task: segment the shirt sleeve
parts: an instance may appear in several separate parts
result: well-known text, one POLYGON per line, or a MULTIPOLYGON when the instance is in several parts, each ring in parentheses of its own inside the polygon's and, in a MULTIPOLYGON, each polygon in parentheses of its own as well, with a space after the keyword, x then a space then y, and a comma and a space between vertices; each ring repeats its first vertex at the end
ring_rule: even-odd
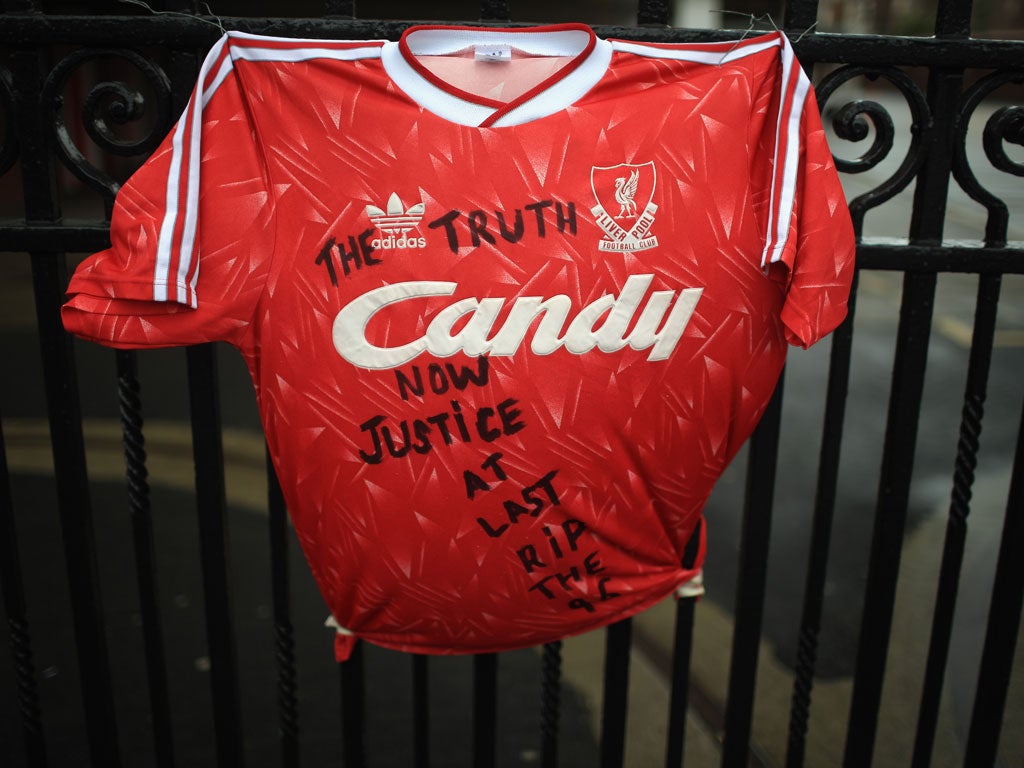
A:
POLYGON ((72 275, 61 317, 68 332, 118 348, 162 347, 221 340, 237 343, 249 327, 263 289, 275 239, 272 190, 250 110, 230 53, 230 39, 225 35, 207 55, 187 108, 160 147, 118 192, 111 222, 111 247, 86 259, 72 275))
POLYGON ((786 295, 781 315, 788 343, 807 348, 833 330, 844 320, 854 270, 855 238, 848 208, 821 122, 819 110, 809 81, 793 55, 788 42, 783 40, 778 121, 771 128, 775 130, 771 195, 762 266, 781 263, 786 269, 786 295))

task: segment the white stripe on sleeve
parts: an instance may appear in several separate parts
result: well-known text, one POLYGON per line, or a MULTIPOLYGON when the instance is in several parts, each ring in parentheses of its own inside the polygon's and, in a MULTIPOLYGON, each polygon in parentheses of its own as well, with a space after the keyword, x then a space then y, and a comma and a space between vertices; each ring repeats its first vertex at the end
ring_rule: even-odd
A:
POLYGON ((780 85, 781 89, 774 150, 772 179, 766 240, 762 256, 762 268, 781 259, 787 242, 795 200, 796 187, 799 170, 799 155, 801 139, 800 126, 803 108, 810 85, 809 80, 797 61, 787 37, 781 35, 782 41, 780 52, 782 68, 780 85), (798 68, 796 83, 790 87, 790 81, 794 65, 798 68), (780 157, 780 143, 785 138, 784 156, 780 157), (792 87, 792 95, 786 110, 787 96, 792 87))

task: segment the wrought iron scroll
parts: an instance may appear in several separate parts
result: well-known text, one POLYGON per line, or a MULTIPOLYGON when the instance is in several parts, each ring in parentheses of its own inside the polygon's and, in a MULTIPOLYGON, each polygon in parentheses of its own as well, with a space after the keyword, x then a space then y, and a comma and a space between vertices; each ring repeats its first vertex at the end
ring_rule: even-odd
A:
MULTIPOLYGON (((67 284, 66 263, 61 253, 39 249, 31 252, 32 278, 47 411, 49 419, 57 505, 65 563, 90 760, 94 764, 116 768, 121 762, 108 642, 104 628, 104 617, 98 573, 90 491, 86 463, 76 366, 69 339, 60 323, 59 310, 67 284)), ((11 50, 9 63, 13 79, 26 221, 53 224, 60 221, 45 114, 38 109, 38 93, 42 92, 44 58, 41 50, 22 48, 11 50)))
POLYGON ((92 140, 104 151, 119 156, 149 155, 157 147, 169 128, 171 88, 167 75, 155 64, 137 52, 127 49, 107 50, 86 48, 74 51, 59 62, 48 75, 40 94, 40 100, 53 127, 57 154, 62 163, 83 183, 103 196, 108 217, 120 185, 105 172, 89 162, 72 138, 63 114, 64 91, 71 75, 84 64, 111 57, 127 61, 141 73, 155 94, 155 118, 149 132, 135 140, 120 138, 112 128, 112 124, 122 126, 138 121, 144 116, 147 106, 146 99, 140 91, 121 81, 107 81, 96 84, 87 95, 83 105, 82 117, 85 129, 92 140))
MULTIPOLYGON (((857 77, 865 77, 873 81, 881 76, 894 85, 905 98, 911 113, 911 142, 907 153, 899 167, 890 177, 875 188, 850 201, 849 206, 855 230, 861 233, 865 213, 872 208, 879 206, 906 188, 921 166, 924 158, 922 147, 925 133, 931 129, 932 121, 926 98, 920 89, 906 73, 896 68, 858 65, 849 65, 836 70, 825 77, 815 88, 822 111, 828 100, 839 87, 857 77)), ((875 139, 870 147, 854 161, 835 157, 836 168, 841 172, 862 173, 875 167, 891 152, 895 134, 892 117, 882 104, 871 100, 857 100, 840 107, 833 119, 833 127, 839 137, 852 142, 861 142, 869 136, 868 119, 875 128, 875 139)))
MULTIPOLYGON (((1020 176, 1024 176, 1024 163, 1018 163, 1009 159, 1002 147, 1002 141, 1009 141, 1024 146, 1024 108, 1017 106, 1002 108, 995 113, 986 126, 984 134, 984 146, 987 156, 996 168, 1020 176)), ((1017 83, 1024 82, 1024 73, 1018 73, 1013 81, 1017 83)))
MULTIPOLYGON (((952 169, 954 176, 961 187, 970 197, 984 206, 988 213, 985 232, 985 242, 987 246, 1002 247, 1007 243, 1008 210, 1005 203, 981 185, 971 168, 966 151, 967 133, 971 116, 984 99, 1000 87, 1012 83, 1024 83, 1024 71, 1010 72, 995 72, 979 80, 964 94, 958 114, 956 130, 956 139, 952 169)), ((983 145, 986 156, 993 166, 999 170, 1018 176, 1024 176, 1024 163, 1016 162, 1008 157, 1003 146, 1004 141, 1024 145, 1024 106, 1007 106, 999 109, 987 121, 983 134, 983 145)))

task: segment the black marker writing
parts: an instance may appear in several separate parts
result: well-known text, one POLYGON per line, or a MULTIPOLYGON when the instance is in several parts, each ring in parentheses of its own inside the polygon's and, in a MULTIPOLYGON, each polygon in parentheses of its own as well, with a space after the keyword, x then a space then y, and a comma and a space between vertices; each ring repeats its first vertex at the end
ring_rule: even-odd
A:
POLYGON ((397 388, 402 399, 408 401, 410 396, 423 397, 427 385, 434 394, 445 394, 452 387, 459 391, 467 389, 471 384, 477 387, 487 386, 489 378, 489 358, 482 355, 476 358, 476 371, 467 366, 457 367, 450 363, 432 363, 427 366, 425 380, 421 366, 411 366, 411 372, 407 373, 399 368, 395 370, 397 388))
POLYGON ((453 444, 457 439, 463 442, 471 442, 478 438, 486 442, 492 442, 502 435, 513 435, 527 426, 521 419, 522 411, 517 408, 518 400, 509 398, 492 407, 482 407, 476 410, 475 414, 463 413, 461 404, 457 401, 450 401, 451 409, 424 418, 400 421, 395 424, 387 424, 387 415, 381 414, 373 417, 360 425, 360 430, 368 434, 371 442, 370 450, 360 449, 359 454, 363 461, 369 464, 378 464, 387 456, 401 458, 409 454, 410 450, 422 454, 435 449, 438 439, 445 444, 453 444))
POLYGON ((366 266, 373 266, 381 263, 381 259, 372 256, 376 248, 369 242, 375 231, 369 227, 357 237, 347 236, 349 246, 346 250, 344 245, 336 242, 333 237, 328 239, 315 260, 315 264, 319 265, 323 264, 327 270, 329 279, 332 285, 338 286, 338 276, 334 263, 335 258, 340 262, 344 276, 348 277, 354 269, 359 270, 366 266))
MULTIPOLYGON (((554 207, 554 225, 559 232, 577 235, 576 205, 572 202, 564 203, 548 199, 530 203, 514 210, 512 230, 508 226, 508 219, 504 211, 494 211, 494 217, 498 220, 497 234, 508 243, 517 243, 523 238, 525 227, 523 210, 533 212, 536 236, 546 238, 548 221, 546 210, 554 207)), ((444 228, 450 251, 457 254, 461 243, 460 230, 469 236, 469 246, 478 247, 483 243, 496 244, 497 240, 487 212, 477 209, 466 213, 453 209, 427 224, 432 229, 444 228), (464 216, 466 222, 459 222, 464 216), (462 226, 455 226, 458 221, 462 226)))
POLYGON ((507 521, 494 525, 483 517, 478 517, 477 522, 490 537, 495 538, 499 537, 523 517, 535 518, 549 505, 559 505, 560 501, 552 482, 558 470, 552 470, 530 485, 523 488, 519 494, 524 504, 519 504, 515 499, 507 499, 502 504, 507 521))

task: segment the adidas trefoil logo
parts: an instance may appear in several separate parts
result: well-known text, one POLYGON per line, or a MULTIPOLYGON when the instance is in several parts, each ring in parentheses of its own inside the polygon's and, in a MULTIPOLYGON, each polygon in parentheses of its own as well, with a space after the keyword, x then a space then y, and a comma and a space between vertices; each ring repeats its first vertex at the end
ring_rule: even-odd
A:
POLYGON ((380 231, 382 236, 370 242, 373 247, 379 249, 405 249, 426 247, 426 239, 422 237, 411 237, 407 234, 418 225, 425 213, 425 206, 421 201, 407 208, 397 193, 393 192, 388 199, 386 210, 373 205, 366 205, 366 214, 374 226, 380 231))

